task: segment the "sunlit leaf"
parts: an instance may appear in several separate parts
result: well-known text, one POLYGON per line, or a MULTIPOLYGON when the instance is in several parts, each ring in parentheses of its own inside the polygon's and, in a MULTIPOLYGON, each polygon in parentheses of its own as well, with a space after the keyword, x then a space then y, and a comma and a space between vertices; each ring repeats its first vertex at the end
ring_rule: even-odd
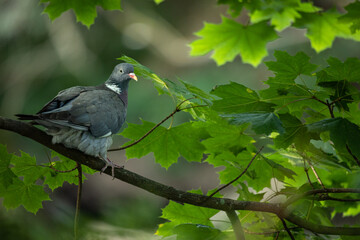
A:
POLYGON ((319 11, 320 9, 316 7, 310 2, 302 2, 299 0, 274 0, 268 4, 264 4, 262 8, 257 9, 252 13, 250 14, 250 18, 252 23, 256 23, 265 20, 270 19, 272 24, 277 31, 281 31, 290 26, 294 22, 296 18, 300 18, 301 16, 299 12, 308 12, 310 13, 319 11))
POLYGON ((328 11, 317 14, 311 13, 303 13, 301 19, 297 20, 295 25, 298 27, 304 27, 308 29, 306 35, 309 39, 311 43, 312 48, 316 49, 316 52, 320 52, 332 46, 332 44, 336 37, 339 37, 347 39, 353 39, 359 42, 360 38, 360 33, 351 34, 350 27, 351 23, 346 23, 338 21, 340 14, 336 12, 332 11, 328 11))
POLYGON ((41 3, 45 3, 47 4, 44 10, 44 13, 48 14, 51 20, 54 20, 60 16, 64 12, 70 9, 72 9, 74 12, 78 21, 89 27, 93 24, 95 19, 97 15, 96 7, 99 6, 106 10, 121 10, 121 6, 120 4, 121 0, 91 0, 87 1, 77 0, 40 0, 41 3))
POLYGON ((191 55, 196 56, 205 54, 214 50, 212 57, 218 65, 222 65, 229 61, 233 61, 237 55, 241 55, 242 60, 244 63, 248 63, 256 67, 260 64, 263 58, 268 55, 266 47, 267 43, 277 38, 277 36, 273 28, 264 23, 259 23, 248 26, 241 25, 241 24, 224 17, 222 19, 222 23, 217 25, 206 23, 203 29, 196 33, 201 38, 191 43, 191 55))

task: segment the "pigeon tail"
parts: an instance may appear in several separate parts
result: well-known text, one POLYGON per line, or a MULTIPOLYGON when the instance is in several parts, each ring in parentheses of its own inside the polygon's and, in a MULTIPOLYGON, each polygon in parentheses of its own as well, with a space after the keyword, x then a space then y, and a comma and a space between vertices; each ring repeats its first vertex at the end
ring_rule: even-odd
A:
POLYGON ((36 115, 21 114, 17 114, 14 116, 18 117, 19 120, 33 120, 40 119, 40 117, 36 115))

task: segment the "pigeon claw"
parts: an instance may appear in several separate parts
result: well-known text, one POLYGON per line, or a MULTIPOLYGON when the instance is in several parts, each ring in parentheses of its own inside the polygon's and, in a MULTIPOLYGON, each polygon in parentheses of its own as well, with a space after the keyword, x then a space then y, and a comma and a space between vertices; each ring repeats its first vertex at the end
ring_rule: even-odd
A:
POLYGON ((105 165, 101 170, 100 174, 104 172, 108 167, 111 167, 111 171, 112 175, 114 181, 115 177, 115 168, 124 168, 124 166, 120 166, 113 163, 110 159, 106 158, 106 159, 107 160, 103 159, 105 163, 105 165))

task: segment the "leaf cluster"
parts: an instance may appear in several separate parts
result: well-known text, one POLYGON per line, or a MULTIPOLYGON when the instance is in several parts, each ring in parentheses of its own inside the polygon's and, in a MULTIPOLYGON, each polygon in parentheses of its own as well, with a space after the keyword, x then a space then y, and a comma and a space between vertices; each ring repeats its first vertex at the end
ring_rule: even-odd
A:
POLYGON ((331 47, 333 42, 337 37, 359 41, 360 37, 359 13, 360 2, 357 1, 346 6, 347 14, 341 14, 333 9, 324 10, 316 6, 313 1, 288 0, 246 0, 242 1, 234 0, 218 0, 218 4, 229 6, 229 11, 230 17, 222 17, 222 22, 219 24, 206 23, 203 29, 195 34, 201 38, 191 43, 191 55, 195 56, 213 52, 211 56, 219 66, 235 59, 236 56, 241 56, 243 62, 256 66, 260 64, 263 58, 267 56, 268 52, 266 47, 267 43, 278 38, 278 33, 290 27, 308 30, 305 35, 310 41, 312 47, 317 53, 331 47), (242 14, 248 16, 248 24, 240 23, 235 19, 242 14))
MULTIPOLYGON (((151 79, 156 86, 163 86, 158 92, 170 95, 175 102, 182 105, 194 119, 175 127, 159 127, 148 138, 126 150, 127 158, 138 158, 153 152, 156 163, 166 168, 176 163, 179 156, 189 161, 206 162, 218 168, 218 175, 221 185, 230 182, 242 173, 260 146, 266 143, 267 149, 257 157, 243 176, 232 184, 238 195, 238 200, 267 201, 274 199, 287 199, 293 195, 319 188, 360 188, 358 177, 360 166, 360 142, 359 113, 360 93, 357 86, 360 81, 360 59, 350 58, 343 62, 333 57, 328 58, 328 67, 322 68, 310 62, 310 58, 304 52, 299 52, 293 56, 281 51, 275 51, 276 61, 265 62, 274 75, 265 82, 269 88, 257 91, 235 82, 214 87, 210 93, 206 93, 192 85, 183 81, 176 83, 161 78, 127 57, 121 58, 134 64, 139 73, 151 79)), ((176 235, 178 239, 198 239, 198 235, 216 239, 228 239, 227 233, 214 225, 218 211, 171 202, 164 210, 162 217, 170 221, 159 226, 157 234, 164 236, 176 235)), ((354 216, 360 213, 356 200, 360 194, 345 193, 325 196, 329 198, 340 197, 351 201, 347 202, 306 199, 294 203, 296 214, 313 222, 331 226, 333 217, 338 213, 348 216, 354 216)), ((282 232, 283 228, 278 218, 274 215, 241 212, 245 233, 282 232)), ((144 121, 140 125, 132 124, 121 134, 125 137, 131 139, 130 143, 138 139, 156 124, 144 121)), ((294 229, 294 233, 301 237, 308 233, 294 229)), ((225 229, 231 229, 230 223, 225 223, 225 229)), ((250 239, 256 239, 256 235, 248 234, 250 239)))

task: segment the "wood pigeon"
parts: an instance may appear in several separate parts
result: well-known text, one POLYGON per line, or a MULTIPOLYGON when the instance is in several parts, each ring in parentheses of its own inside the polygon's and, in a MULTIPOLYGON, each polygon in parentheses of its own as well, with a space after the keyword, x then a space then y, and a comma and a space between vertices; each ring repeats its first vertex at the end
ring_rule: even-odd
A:
POLYGON ((53 144, 60 143, 69 148, 77 149, 89 155, 98 157, 104 160, 106 164, 102 170, 102 173, 108 166, 112 166, 112 175, 114 178, 114 169, 115 165, 107 158, 107 151, 110 147, 112 143, 112 135, 117 133, 120 129, 125 121, 127 109, 128 84, 131 79, 137 80, 133 66, 127 63, 117 64, 108 80, 103 84, 96 86, 76 86, 61 91, 35 115, 17 114, 18 120, 33 120, 33 124, 38 124, 46 127, 47 134, 51 135, 53 144))

